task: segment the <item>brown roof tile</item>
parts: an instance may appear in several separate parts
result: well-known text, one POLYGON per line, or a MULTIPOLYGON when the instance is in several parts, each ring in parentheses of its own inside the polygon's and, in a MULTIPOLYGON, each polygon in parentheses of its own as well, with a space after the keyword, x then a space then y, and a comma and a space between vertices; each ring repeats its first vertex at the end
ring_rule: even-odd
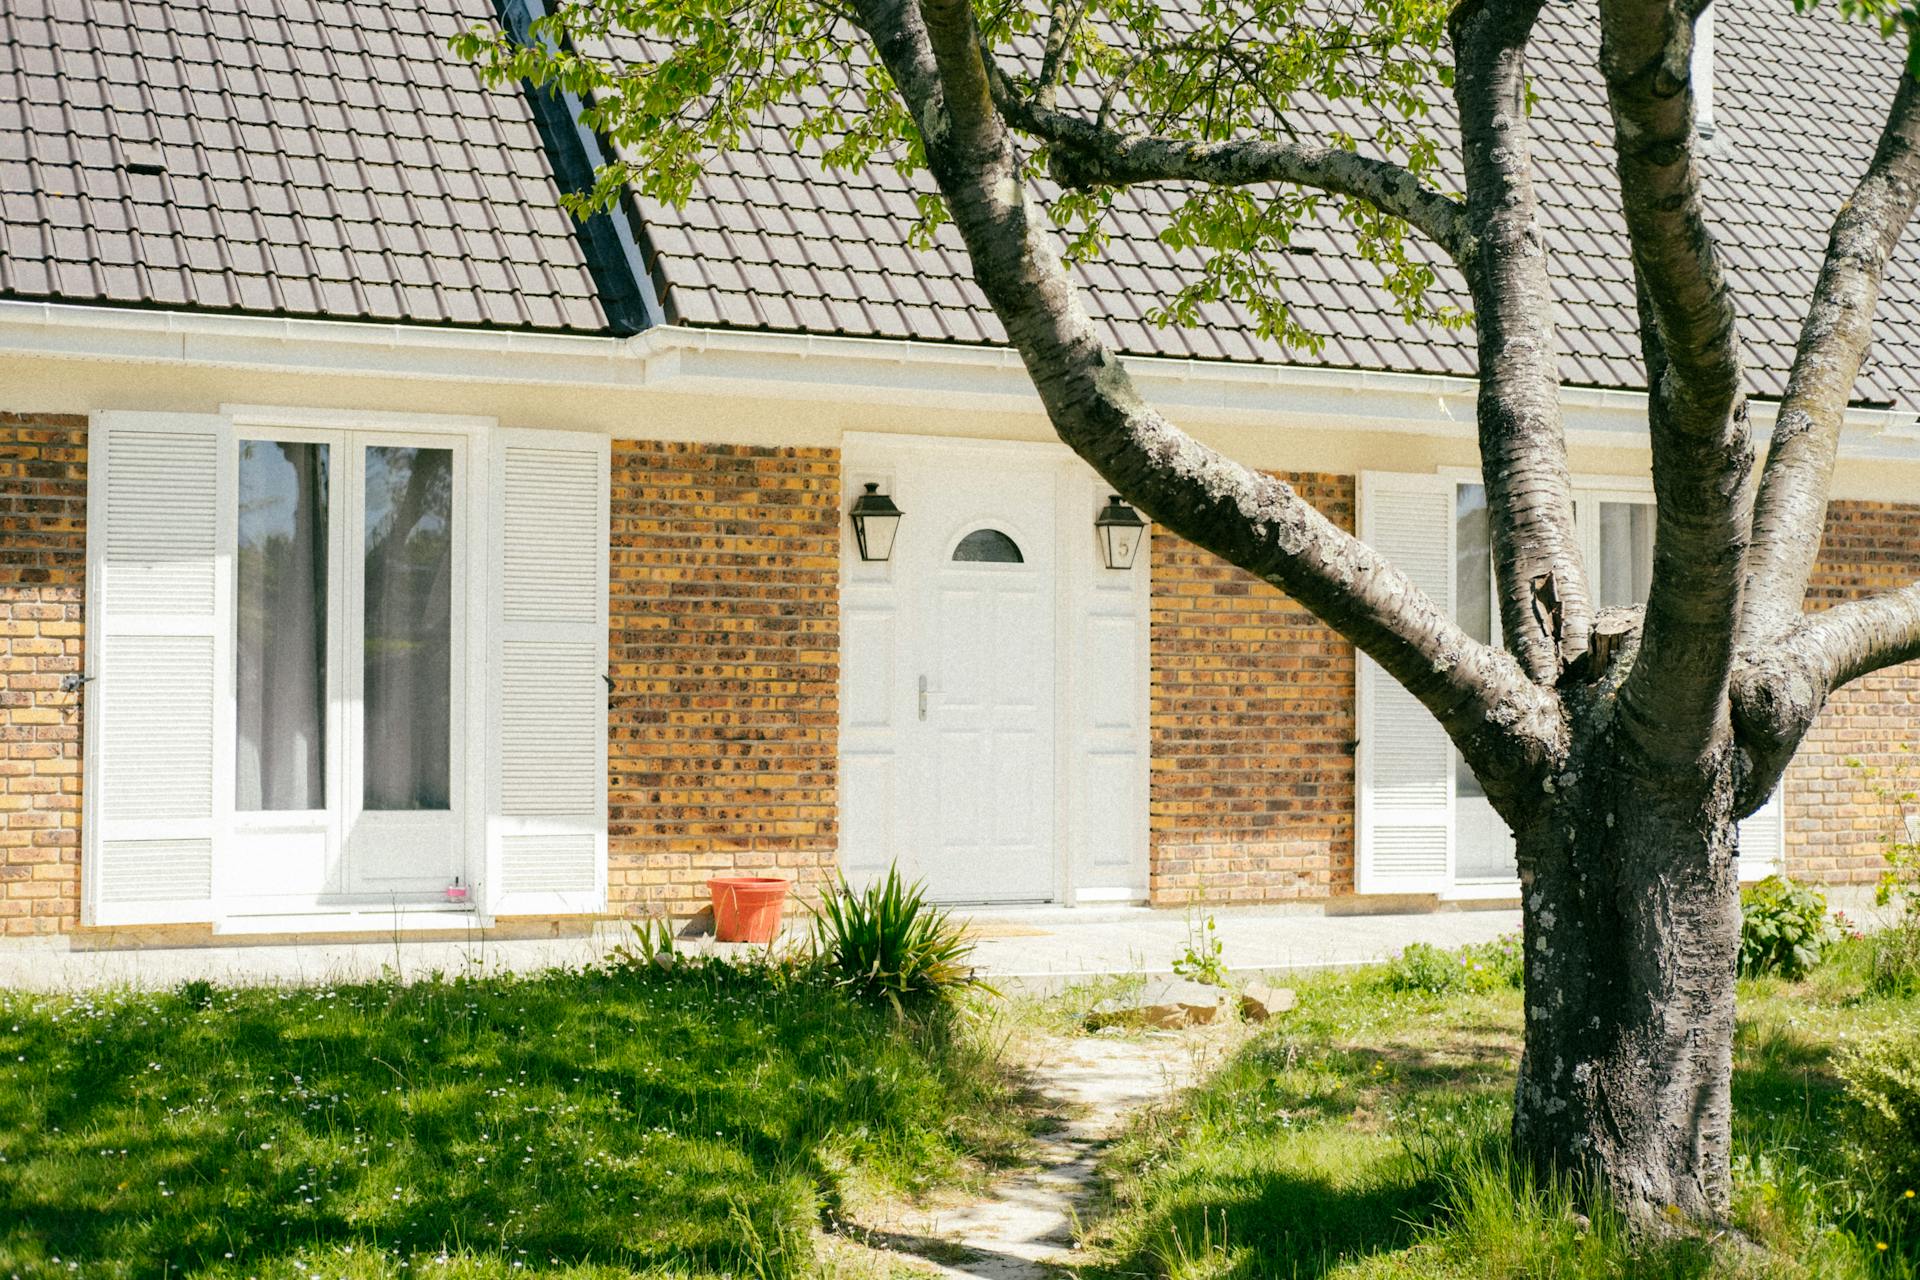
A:
POLYGON ((494 16, 490 0, 280 0, 270 8, 223 0, 138 4, 123 0, 8 0, 0 5, 0 295, 319 315, 366 320, 477 324, 603 332, 610 326, 579 236, 557 205, 558 187, 526 94, 490 88, 445 46, 449 35, 494 16), (480 287, 481 265, 509 272, 530 257, 546 265, 524 283, 539 296, 480 287), (141 238, 45 238, 44 231, 90 230, 112 234, 138 226, 141 238), (126 171, 128 162, 164 164, 164 175, 126 171), (491 233, 533 227, 516 245, 491 233), (207 243, 223 235, 224 257, 207 243))

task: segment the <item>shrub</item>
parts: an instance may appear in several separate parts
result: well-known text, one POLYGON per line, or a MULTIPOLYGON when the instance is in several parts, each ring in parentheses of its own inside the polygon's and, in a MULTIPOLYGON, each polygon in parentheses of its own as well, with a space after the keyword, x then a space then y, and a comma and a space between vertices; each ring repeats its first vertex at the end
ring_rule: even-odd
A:
POLYGON ((1836 1063, 1850 1099, 1858 1108, 1863 1154, 1868 1170, 1896 1193, 1920 1186, 1920 1031, 1902 1030, 1881 1036, 1842 1051, 1836 1063))
POLYGON ((895 1000, 935 993, 978 983, 968 959, 974 947, 947 911, 925 901, 923 883, 906 884, 895 866, 880 880, 856 893, 844 881, 824 898, 814 917, 814 945, 816 954, 841 985, 895 1000))
POLYGON ((1523 984, 1523 953, 1518 935, 1509 935, 1491 942, 1466 946, 1450 952, 1426 943, 1413 943, 1388 964, 1380 983, 1389 990, 1428 995, 1491 991, 1503 987, 1520 988, 1523 984))
POLYGON ((1776 974, 1792 980, 1802 977, 1819 963, 1826 948, 1841 938, 1839 927, 1828 917, 1824 895, 1776 875, 1742 888, 1741 899, 1743 915, 1739 969, 1747 977, 1776 974))

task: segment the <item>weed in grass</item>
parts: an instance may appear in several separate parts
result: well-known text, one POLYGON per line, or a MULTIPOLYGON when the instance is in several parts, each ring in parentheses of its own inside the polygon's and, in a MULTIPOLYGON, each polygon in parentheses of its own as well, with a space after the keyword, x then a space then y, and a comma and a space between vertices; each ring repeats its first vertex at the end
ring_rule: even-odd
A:
POLYGON ((1843 935, 1840 926, 1828 916, 1825 895, 1776 875, 1741 888, 1742 924, 1739 970, 1745 977, 1776 973, 1790 979, 1803 977, 1820 963, 1826 950, 1843 935))
POLYGON ((1521 987, 1523 980, 1523 960, 1519 935, 1509 935, 1485 944, 1472 944, 1449 951, 1424 943, 1412 943, 1377 975, 1381 985, 1393 991, 1433 996, 1521 987))
POLYGON ((1223 955, 1223 942, 1217 935, 1214 916, 1209 912, 1202 920, 1197 913, 1190 911, 1187 924, 1188 934, 1185 950, 1172 964, 1172 971, 1176 976, 1208 985, 1225 986, 1228 974, 1223 955))

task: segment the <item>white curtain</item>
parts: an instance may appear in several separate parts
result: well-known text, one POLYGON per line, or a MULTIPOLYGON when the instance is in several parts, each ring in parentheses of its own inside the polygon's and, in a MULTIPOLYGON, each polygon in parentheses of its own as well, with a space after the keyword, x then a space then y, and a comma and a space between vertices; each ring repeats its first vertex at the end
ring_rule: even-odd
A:
POLYGON ((239 477, 237 639, 237 808, 244 811, 321 809, 325 808, 328 448, 323 444, 250 440, 241 442, 239 477))

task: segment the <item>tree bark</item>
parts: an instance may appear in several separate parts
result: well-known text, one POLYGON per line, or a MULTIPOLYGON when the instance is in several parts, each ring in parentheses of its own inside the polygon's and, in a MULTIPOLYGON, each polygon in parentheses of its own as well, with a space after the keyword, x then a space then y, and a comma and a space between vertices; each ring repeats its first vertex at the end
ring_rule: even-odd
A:
POLYGON ((1462 263, 1475 307, 1479 376, 1477 412, 1481 465, 1492 523, 1494 567, 1503 635, 1534 681, 1550 684, 1587 649, 1592 614, 1588 578, 1574 527, 1572 494, 1560 410, 1558 356, 1552 288, 1533 181, 1526 93, 1526 49, 1541 7, 1537 0, 1470 0, 1456 8, 1448 24, 1456 59, 1455 97, 1461 120, 1468 224, 1475 229, 1462 263))
POLYGON ((1691 59, 1698 8, 1665 0, 1601 0, 1602 63, 1613 121, 1623 212, 1631 246, 1647 380, 1656 505, 1655 574, 1645 613, 1642 652, 1621 698, 1637 744, 1682 769, 1724 745, 1732 730, 1726 699, 1742 596, 1742 565, 1751 527, 1752 461, 1737 310, 1707 221, 1696 159, 1691 59))
POLYGON ((1418 229, 1458 261, 1468 258, 1475 250, 1462 203, 1427 186, 1405 167, 1327 144, 1261 139, 1208 141, 1111 130, 1093 120, 1022 97, 1000 80, 996 96, 1010 123, 1048 143, 1051 176, 1067 188, 1165 183, 1197 183, 1234 187, 1289 183, 1362 199, 1418 229))
POLYGON ((1635 656, 1631 636, 1613 675, 1568 694, 1574 733, 1565 767, 1551 792, 1516 832, 1525 907, 1526 1043, 1516 1093, 1513 1135, 1517 1149, 1545 1176, 1579 1173, 1604 1190, 1637 1228, 1656 1233, 1724 1217, 1729 1205, 1730 1088, 1740 921, 1734 812, 1735 760, 1729 747, 1685 772, 1637 749, 1619 719, 1618 687, 1635 656))

